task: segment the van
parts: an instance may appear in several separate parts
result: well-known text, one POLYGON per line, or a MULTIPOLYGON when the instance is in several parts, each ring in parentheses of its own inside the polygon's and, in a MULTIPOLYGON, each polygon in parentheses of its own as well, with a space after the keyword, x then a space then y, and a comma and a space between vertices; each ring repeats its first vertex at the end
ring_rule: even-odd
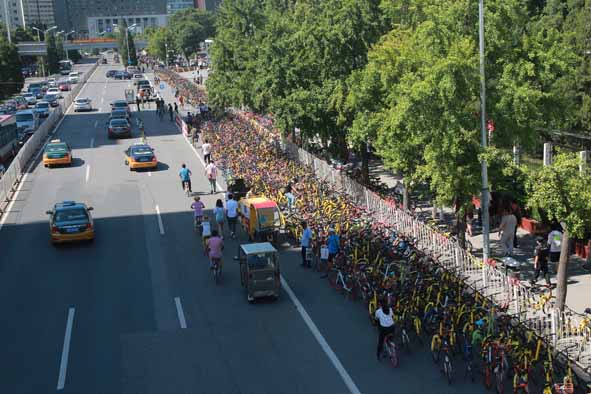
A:
POLYGON ((21 133, 27 131, 32 131, 36 130, 39 124, 39 118, 37 113, 32 110, 29 109, 16 112, 15 116, 16 118, 17 129, 21 133))

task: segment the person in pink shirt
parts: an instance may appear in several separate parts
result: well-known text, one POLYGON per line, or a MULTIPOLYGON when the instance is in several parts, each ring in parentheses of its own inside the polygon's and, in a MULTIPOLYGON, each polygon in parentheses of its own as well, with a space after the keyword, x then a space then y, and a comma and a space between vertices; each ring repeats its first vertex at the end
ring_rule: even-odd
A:
POLYGON ((207 249, 210 260, 210 268, 212 268, 214 263, 217 263, 219 269, 221 272, 222 262, 222 251, 224 247, 223 240, 219 235, 217 230, 213 230, 211 236, 207 241, 207 249))
POLYGON ((195 198, 194 196, 194 202, 190 205, 191 209, 193 209, 194 213, 194 220, 195 230, 197 231, 198 227, 201 225, 203 217, 203 210, 206 206, 200 201, 200 197, 196 196, 195 198))

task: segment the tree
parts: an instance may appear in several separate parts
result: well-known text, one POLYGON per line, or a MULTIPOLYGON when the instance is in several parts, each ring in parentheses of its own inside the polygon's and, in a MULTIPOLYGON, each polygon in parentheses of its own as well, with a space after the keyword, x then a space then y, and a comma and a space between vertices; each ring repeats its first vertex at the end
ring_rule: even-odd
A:
POLYGON ((21 70, 21 64, 16 45, 9 43, 6 38, 6 34, 0 37, 0 98, 5 98, 21 90, 24 83, 24 79, 21 70))
POLYGON ((147 38, 148 42, 147 51, 152 55, 162 60, 165 60, 167 56, 166 52, 168 43, 172 44, 173 39, 169 28, 159 28, 150 32, 147 38))
POLYGON ((214 14, 208 11, 193 8, 189 8, 175 12, 169 19, 168 25, 173 39, 172 42, 177 51, 181 53, 188 59, 190 55, 199 51, 201 43, 215 34, 215 23, 214 14))
POLYGON ((127 27, 128 27, 127 23, 125 19, 121 19, 118 26, 119 27, 118 46, 119 51, 121 58, 122 63, 129 65, 137 65, 137 56, 133 39, 133 36, 131 32, 127 27))
POLYGON ((567 293, 567 281, 569 257, 569 241, 573 238, 581 238, 587 229, 591 228, 591 176, 586 172, 580 175, 579 170, 580 161, 576 153, 559 153, 552 164, 544 167, 529 178, 528 187, 528 205, 532 208, 544 209, 547 213, 549 218, 562 224, 563 230, 560 259, 558 265, 556 305, 560 310, 564 310, 567 293))
POLYGON ((54 74, 59 72, 59 61, 60 55, 57 50, 56 39, 54 34, 46 34, 45 38, 45 42, 47 47, 47 55, 46 57, 47 71, 49 75, 54 74))
POLYGON ((60 35, 56 37, 56 51, 58 58, 59 59, 63 59, 65 58, 64 41, 63 37, 60 33, 60 35))

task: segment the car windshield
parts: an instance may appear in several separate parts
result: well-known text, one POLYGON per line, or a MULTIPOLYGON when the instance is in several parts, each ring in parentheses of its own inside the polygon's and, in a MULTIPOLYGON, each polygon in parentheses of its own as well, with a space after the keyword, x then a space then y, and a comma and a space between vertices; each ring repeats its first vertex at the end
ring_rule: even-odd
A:
POLYGON ((22 122, 33 121, 34 119, 32 114, 17 114, 16 117, 17 122, 22 122))
POLYGON ((112 126, 122 127, 123 126, 128 126, 128 124, 126 120, 124 119, 114 119, 110 122, 112 126))
POLYGON ((50 153, 61 152, 67 151, 67 145, 64 143, 55 143, 53 144, 48 144, 46 148, 46 152, 50 153))
POLYGON ((117 101, 119 102, 114 102, 113 106, 118 107, 127 107, 127 103, 123 101, 117 101))
POLYGON ((131 153, 134 155, 151 155, 152 153, 152 149, 148 146, 137 146, 131 148, 131 153))
POLYGON ((78 221, 83 220, 88 221, 88 216, 86 212, 83 208, 72 208, 70 209, 61 209, 56 212, 54 218, 54 222, 57 223, 73 221, 78 221))
POLYGON ((49 107, 49 103, 45 102, 41 102, 36 104, 36 108, 47 108, 49 107))
POLYGON ((77 99, 76 102, 78 104, 85 104, 89 102, 89 100, 87 99, 77 99))
POLYGON ((43 99, 48 101, 52 101, 56 99, 56 96, 54 95, 47 94, 49 95, 45 95, 43 99))

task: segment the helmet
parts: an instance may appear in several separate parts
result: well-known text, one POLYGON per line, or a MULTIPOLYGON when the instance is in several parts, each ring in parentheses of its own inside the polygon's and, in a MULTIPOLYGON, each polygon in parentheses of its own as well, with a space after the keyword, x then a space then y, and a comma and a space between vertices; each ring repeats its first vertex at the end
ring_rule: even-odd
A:
POLYGON ((483 319, 480 319, 475 322, 476 326, 480 328, 481 327, 485 324, 483 323, 485 323, 483 319))

